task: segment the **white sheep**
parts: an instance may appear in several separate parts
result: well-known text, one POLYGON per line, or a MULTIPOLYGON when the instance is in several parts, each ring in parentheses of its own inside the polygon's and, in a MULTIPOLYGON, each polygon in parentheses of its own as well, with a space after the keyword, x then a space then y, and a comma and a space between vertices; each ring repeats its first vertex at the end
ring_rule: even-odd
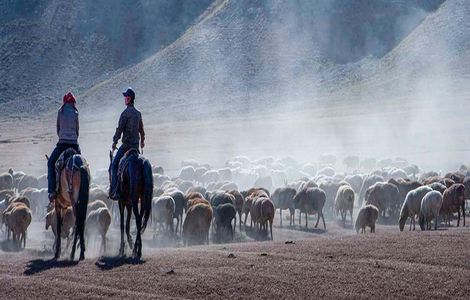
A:
POLYGON ((419 216, 420 213, 421 203, 422 200, 425 195, 433 190, 428 186, 422 186, 407 193, 405 200, 403 203, 400 213, 399 224, 400 231, 403 231, 406 222, 408 218, 411 218, 410 227, 410 232, 413 224, 413 230, 415 230, 415 222, 416 224, 415 216, 419 216))
POLYGON ((102 240, 101 246, 102 248, 102 253, 106 252, 106 235, 108 230, 111 223, 111 214, 108 208, 104 207, 100 207, 95 210, 89 212, 86 220, 85 233, 88 239, 92 236, 96 237, 97 235, 101 236, 102 240))
POLYGON ((365 233, 365 229, 367 225, 369 227, 371 228, 370 232, 375 234, 375 224, 377 220, 379 215, 379 211, 378 208, 373 205, 369 204, 364 206, 360 209, 356 220, 355 227, 357 233, 359 233, 360 228, 361 229, 361 233, 365 233))
POLYGON ((343 225, 345 225, 346 217, 348 211, 349 211, 351 218, 351 225, 353 221, 353 210, 355 194, 353 189, 348 185, 343 185, 338 189, 335 200, 335 205, 336 215, 341 214, 341 220, 342 218, 343 225))
POLYGON ((435 218, 434 225, 434 229, 437 230, 438 217, 440 209, 442 205, 443 201, 443 195, 438 191, 431 191, 424 196, 421 202, 421 207, 420 211, 419 224, 422 230, 431 230, 431 220, 435 218))
POLYGON ((90 202, 87 207, 87 214, 88 214, 93 211, 98 209, 99 208, 107 208, 107 206, 105 202, 101 200, 97 200, 90 202))

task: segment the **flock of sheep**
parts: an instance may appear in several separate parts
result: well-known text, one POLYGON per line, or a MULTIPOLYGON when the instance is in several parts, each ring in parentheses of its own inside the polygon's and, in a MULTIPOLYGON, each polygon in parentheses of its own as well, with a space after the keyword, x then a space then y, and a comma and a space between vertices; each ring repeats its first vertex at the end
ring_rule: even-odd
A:
MULTIPOLYGON (((240 156, 228 160, 223 168, 214 169, 210 165, 191 160, 183 161, 179 173, 174 177, 167 176, 161 166, 154 166, 154 197, 152 203, 152 222, 154 233, 161 232, 173 237, 180 236, 185 245, 208 243, 212 236, 212 242, 231 242, 238 225, 238 231, 251 230, 257 238, 273 238, 273 224, 276 210, 279 210, 281 227, 283 223, 282 212, 287 209, 289 216, 289 226, 294 227, 297 214, 300 227, 304 213, 304 226, 308 228, 309 215, 316 215, 316 228, 322 220, 323 227, 326 231, 325 216, 346 226, 346 223, 354 224, 353 212, 356 208, 355 229, 364 233, 367 226, 374 233, 377 221, 396 224, 402 232, 410 219, 410 230, 415 229, 416 219, 422 230, 436 229, 442 219, 448 226, 455 218, 459 227, 461 216, 465 227, 465 201, 470 198, 470 170, 463 164, 458 171, 443 174, 427 172, 401 158, 377 160, 372 158, 361 160, 356 156, 347 156, 342 162, 344 172, 337 172, 335 166, 340 165, 335 155, 321 155, 315 163, 301 163, 292 158, 276 159, 270 157, 254 160, 240 156)), ((68 241, 75 222, 71 207, 66 213, 61 233, 55 232, 55 210, 48 204, 46 175, 36 177, 11 170, 0 175, 0 224, 8 239, 12 238, 19 247, 25 247, 27 230, 33 219, 44 220, 46 230, 50 227, 55 236, 59 234, 68 241)), ((117 205, 107 198, 108 170, 98 170, 92 180, 85 228, 87 239, 100 237, 102 250, 106 252, 106 235, 112 223, 117 226, 117 205)))

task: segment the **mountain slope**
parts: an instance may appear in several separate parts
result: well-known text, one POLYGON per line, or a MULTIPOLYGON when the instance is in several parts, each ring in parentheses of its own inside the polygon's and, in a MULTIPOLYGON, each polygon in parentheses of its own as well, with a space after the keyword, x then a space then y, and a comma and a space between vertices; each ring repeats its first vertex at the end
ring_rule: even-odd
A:
POLYGON ((413 96, 426 95, 428 99, 440 95, 465 94, 470 92, 470 87, 467 83, 470 76, 470 17, 470 2, 463 0, 448 0, 435 12, 426 17, 423 22, 396 47, 380 60, 367 62, 356 72, 356 77, 352 84, 353 88, 349 90, 359 95, 364 95, 372 92, 379 95, 396 94, 413 96))
POLYGON ((240 0, 236 1, 222 1, 209 12, 204 19, 173 44, 155 55, 94 87, 83 96, 88 104, 96 107, 96 102, 102 99, 115 99, 120 97, 120 90, 130 85, 136 89, 140 105, 161 112, 170 110, 182 113, 171 115, 175 118, 194 117, 207 112, 223 114, 250 112, 260 107, 271 107, 283 101, 289 101, 293 98, 312 98, 323 90, 328 90, 329 86, 323 86, 324 82, 342 81, 336 68, 343 70, 343 65, 370 56, 380 57, 392 48, 417 25, 432 10, 443 1, 305 1, 256 1, 240 0))
POLYGON ((211 4, 212 0, 191 1, 185 0, 170 1, 160 0, 78 1, 40 0, 20 1, 0 0, 0 59, 1 63, 0 74, 0 103, 13 111, 40 112, 54 107, 66 90, 71 89, 78 93, 98 82, 108 78, 118 70, 140 61, 177 39, 189 26, 195 22, 200 14, 211 4))

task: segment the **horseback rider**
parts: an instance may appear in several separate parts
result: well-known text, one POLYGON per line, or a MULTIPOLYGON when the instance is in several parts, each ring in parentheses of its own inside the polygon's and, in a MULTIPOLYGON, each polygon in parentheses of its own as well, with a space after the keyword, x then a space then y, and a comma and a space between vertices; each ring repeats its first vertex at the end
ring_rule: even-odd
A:
POLYGON ((56 199, 57 195, 56 188, 56 175, 55 164, 62 153, 69 148, 71 148, 80 153, 80 150, 78 142, 79 132, 79 114, 75 104, 76 104, 76 100, 74 96, 71 92, 69 92, 63 96, 63 103, 58 112, 57 119, 57 133, 59 140, 55 148, 49 157, 48 162, 48 187, 49 199, 52 203, 56 199))
POLYGON ((120 194, 118 180, 118 174, 119 162, 127 151, 131 149, 138 149, 139 145, 139 133, 140 135, 140 147, 143 149, 145 145, 144 141, 145 139, 145 135, 141 113, 141 112, 134 107, 135 93, 132 88, 129 87, 123 94, 125 101, 126 109, 122 112, 113 140, 112 149, 113 151, 117 149, 117 144, 122 135, 122 143, 117 152, 110 167, 111 176, 110 198, 115 200, 119 200, 120 194))

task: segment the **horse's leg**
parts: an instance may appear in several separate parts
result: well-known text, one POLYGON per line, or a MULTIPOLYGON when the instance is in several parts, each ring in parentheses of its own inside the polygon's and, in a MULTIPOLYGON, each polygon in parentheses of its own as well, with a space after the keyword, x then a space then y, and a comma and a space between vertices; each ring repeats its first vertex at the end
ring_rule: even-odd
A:
MULTIPOLYGON (((178 233, 179 228, 179 224, 180 216, 181 215, 177 214, 177 218, 175 219, 177 219, 176 228, 175 232, 178 233)), ((173 216, 171 216, 171 220, 172 230, 173 233, 173 216)))
POLYGON ((84 256, 85 250, 85 242, 84 233, 85 225, 85 221, 84 219, 80 221, 79 231, 80 239, 80 255, 79 260, 84 260, 85 258, 85 254, 84 256))
POLYGON ((318 214, 317 220, 315 226, 313 227, 317 228, 319 221, 321 217, 321 213, 320 212, 316 213, 318 214))
POLYGON ((124 209, 124 204, 120 199, 119 202, 120 220, 120 226, 121 240, 119 254, 120 256, 124 256, 124 249, 125 245, 124 240, 124 213, 125 207, 124 209))
POLYGON ((274 220, 269 220, 270 231, 271 239, 272 241, 273 239, 273 235, 272 231, 273 223, 274 220))
POLYGON ((61 209, 56 206, 55 211, 56 209, 56 216, 57 220, 56 224, 57 228, 56 227, 57 233, 55 243, 55 254, 54 258, 57 259, 59 259, 61 250, 61 232, 62 222, 61 209))
POLYGON ((100 251, 103 255, 106 251, 106 238, 105 234, 101 234, 102 238, 101 247, 100 251))
POLYGON ((137 230, 137 234, 135 244, 133 250, 133 255, 138 258, 140 258, 142 254, 141 251, 142 242, 141 241, 141 227, 142 217, 140 213, 139 212, 138 203, 137 199, 133 199, 132 204, 132 209, 135 217, 137 230))
MULTIPOLYGON (((77 223, 75 223, 73 233, 73 238, 71 254, 70 259, 73 260, 74 258, 76 247, 77 239, 79 234, 78 232, 78 228, 77 223)), ((60 242, 60 234, 58 234, 59 238, 59 244, 60 242)))
MULTIPOLYGON (((126 234, 128 243, 131 250, 133 249, 133 244, 132 237, 130 233, 130 224, 132 213, 132 209, 130 205, 127 205, 127 211, 126 228, 126 234)), ((136 218, 138 217, 136 216, 135 216, 136 218)))

